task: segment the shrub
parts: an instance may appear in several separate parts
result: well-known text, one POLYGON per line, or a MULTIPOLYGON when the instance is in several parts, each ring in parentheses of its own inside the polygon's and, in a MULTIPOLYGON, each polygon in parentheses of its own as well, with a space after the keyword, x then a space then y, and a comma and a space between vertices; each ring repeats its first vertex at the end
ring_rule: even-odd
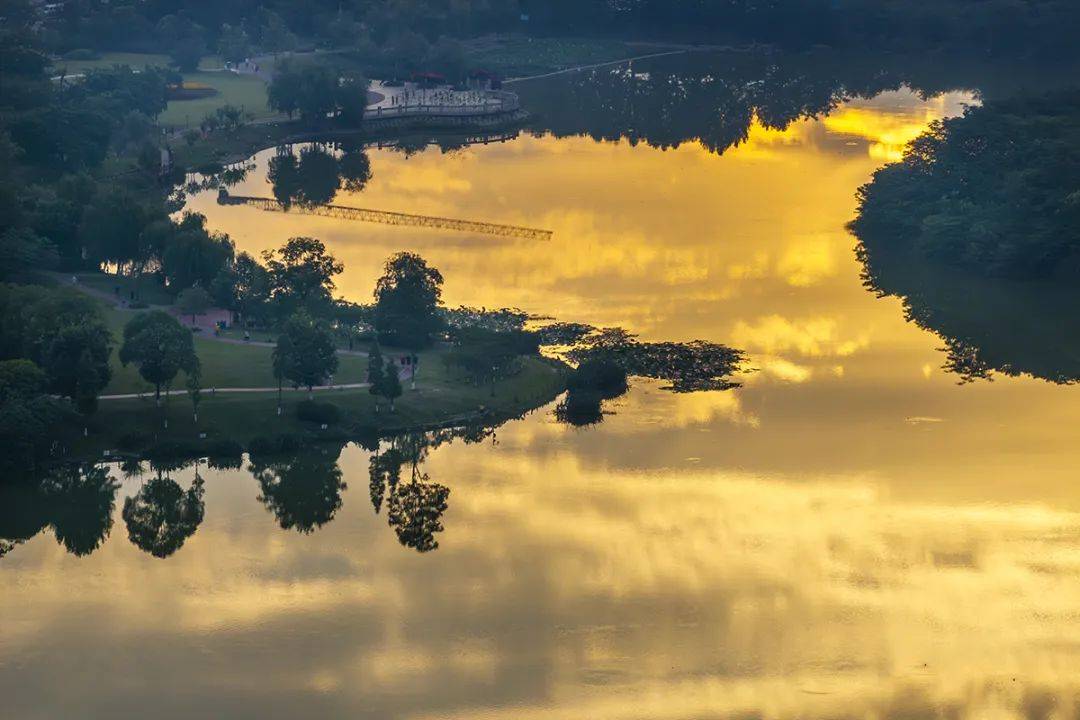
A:
POLYGON ((567 385, 571 393, 579 393, 583 391, 592 391, 598 393, 603 399, 609 399, 623 394, 627 389, 627 373, 620 365, 610 360, 600 359, 590 359, 583 362, 573 371, 568 379, 567 385))
POLYGON ((296 410, 298 418, 303 421, 324 424, 335 424, 339 422, 341 418, 341 414, 339 408, 332 404, 310 400, 306 400, 299 403, 296 410))

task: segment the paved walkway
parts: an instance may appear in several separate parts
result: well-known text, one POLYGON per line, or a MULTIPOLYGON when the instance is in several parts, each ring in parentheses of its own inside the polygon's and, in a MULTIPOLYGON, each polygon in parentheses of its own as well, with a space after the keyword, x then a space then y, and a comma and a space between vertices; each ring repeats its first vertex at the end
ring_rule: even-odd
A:
MULTIPOLYGON (((278 392, 278 387, 269 387, 217 388, 205 388, 201 390, 203 397, 212 397, 217 394, 229 394, 278 392)), ((98 400, 147 399, 152 399, 155 394, 151 391, 146 392, 104 395, 99 396, 98 400)), ((312 390, 318 392, 339 390, 358 389, 370 387, 370 383, 350 383, 345 384, 322 386, 316 386, 312 390)), ((184 389, 163 391, 161 396, 178 396, 187 395, 188 391, 184 389)), ((307 388, 299 388, 285 387, 281 390, 288 393, 307 392, 307 388)))
POLYGON ((531 76, 512 78, 503 81, 503 85, 511 84, 524 81, 546 78, 580 71, 618 65, 635 61, 653 58, 688 53, 690 49, 680 49, 671 51, 654 53, 616 60, 584 65, 580 65, 551 72, 531 76))

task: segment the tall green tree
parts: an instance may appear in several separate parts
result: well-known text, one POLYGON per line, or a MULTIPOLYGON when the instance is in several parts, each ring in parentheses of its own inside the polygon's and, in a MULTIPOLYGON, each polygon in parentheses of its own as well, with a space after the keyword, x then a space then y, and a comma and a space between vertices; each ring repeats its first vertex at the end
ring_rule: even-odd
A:
POLYGON ((392 359, 387 358, 383 373, 383 377, 380 389, 380 395, 389 401, 391 413, 395 410, 395 400, 402 395, 403 389, 400 381, 398 365, 392 359))
POLYGON ((322 316, 328 312, 332 293, 335 288, 334 277, 344 271, 343 265, 328 252, 324 243, 314 238, 306 237, 293 237, 276 251, 265 251, 263 257, 270 277, 271 295, 279 317, 287 317, 302 309, 312 316, 322 316))
POLYGON ((383 276, 378 280, 375 291, 376 306, 374 314, 375 326, 381 341, 387 344, 417 350, 430 346, 436 333, 441 329, 442 323, 437 311, 441 301, 443 278, 437 269, 430 267, 422 257, 415 253, 399 252, 386 261, 383 276))
POLYGON ((195 352, 191 331, 185 328, 172 316, 160 309, 138 314, 125 325, 119 357, 123 365, 135 364, 144 380, 154 385, 156 403, 161 405, 161 386, 171 383, 182 369, 188 373, 198 372, 199 360, 195 352))
POLYGON ((376 397, 376 409, 378 409, 378 399, 381 395, 383 386, 385 382, 385 371, 383 358, 379 345, 374 343, 368 353, 367 380, 369 384, 369 393, 376 397))
POLYGON ((43 356, 44 367, 49 377, 51 391, 72 400, 84 414, 90 414, 96 406, 97 397, 108 384, 111 378, 109 360, 113 346, 112 334, 104 323, 91 321, 76 325, 72 324, 61 328, 51 339, 43 356))
POLYGON ((211 305, 211 298, 208 292, 200 286, 197 285, 184 290, 177 296, 177 305, 180 311, 185 315, 190 315, 192 324, 196 324, 196 317, 207 312, 211 305))
POLYGON ((278 354, 282 359, 282 376, 298 387, 307 387, 310 397, 314 386, 323 384, 338 368, 338 360, 332 332, 326 322, 314 319, 304 311, 299 311, 288 320, 278 341, 278 354))
POLYGON ((215 279, 232 260, 235 253, 234 245, 227 235, 208 232, 205 226, 206 218, 198 214, 188 213, 176 226, 175 232, 162 253, 161 268, 171 287, 182 289, 197 285, 209 288, 215 279))

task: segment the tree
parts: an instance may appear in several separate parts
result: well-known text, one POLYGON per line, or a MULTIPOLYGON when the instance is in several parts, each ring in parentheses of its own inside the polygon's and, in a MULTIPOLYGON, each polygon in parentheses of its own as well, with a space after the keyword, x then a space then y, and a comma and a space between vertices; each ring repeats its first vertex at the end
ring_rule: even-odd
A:
POLYGON ((272 352, 272 368, 274 376, 278 384, 278 415, 281 415, 283 402, 282 397, 283 385, 289 371, 290 365, 293 361, 294 353, 290 335, 283 334, 279 336, 278 340, 272 352))
POLYGON ((299 114, 302 121, 310 126, 324 125, 330 117, 340 118, 349 124, 356 125, 362 120, 367 103, 367 91, 368 81, 359 75, 348 75, 343 79, 338 71, 323 63, 303 62, 290 59, 279 62, 267 92, 269 107, 290 116, 299 114))
POLYGON ((236 313, 242 321, 255 320, 261 322, 265 321, 271 289, 269 272, 249 254, 241 252, 234 260, 220 271, 211 286, 213 297, 218 304, 236 313))
POLYGON ((137 315, 125 325, 119 357, 123 365, 135 364, 144 380, 154 385, 156 402, 161 405, 161 389, 164 384, 171 383, 180 370, 190 373, 199 371, 199 363, 191 333, 169 314, 159 309, 137 315))
POLYGON ((210 308, 211 300, 209 293, 199 285, 188 288, 182 291, 177 298, 177 305, 181 312, 186 315, 190 315, 193 327, 196 322, 196 316, 203 314, 210 308))
POLYGON ((465 78, 467 61, 464 47, 460 41, 442 35, 430 48, 427 54, 426 61, 431 69, 441 73, 451 82, 460 82, 465 78))
POLYGON ((109 188, 98 192, 84 211, 79 230, 79 238, 89 259, 96 264, 114 264, 118 270, 129 269, 144 255, 142 244, 142 232, 148 223, 146 208, 129 192, 118 188, 109 188))
POLYGON ((237 25, 223 24, 218 39, 218 52, 227 62, 238 63, 243 61, 251 55, 251 44, 247 33, 242 26, 237 25))
POLYGON ((161 259, 162 270, 171 287, 185 288, 197 285, 208 288, 221 271, 233 259, 235 251, 232 241, 224 234, 210 234, 205 227, 205 216, 188 212, 176 227, 174 236, 169 240, 161 259))
POLYGON ((5 449, 0 455, 0 470, 18 472, 33 470, 53 455, 54 443, 63 436, 65 426, 71 419, 71 410, 52 399, 41 395, 35 397, 14 399, 0 404, 0 447, 5 449))
POLYGON ((101 320, 89 320, 78 324, 65 325, 49 341, 43 356, 44 368, 49 377, 49 385, 51 391, 74 401, 83 414, 90 414, 96 406, 96 398, 112 378, 109 361, 113 346, 112 333, 101 320))
POLYGON ((499 332, 479 327, 467 327, 456 330, 456 344, 454 350, 445 357, 449 364, 459 366, 475 384, 490 383, 491 396, 495 395, 496 381, 513 373, 520 368, 518 356, 535 349, 535 342, 530 346, 531 335, 520 331, 506 332, 499 332))
POLYGON ((24 359, 0 361, 0 405, 12 400, 26 400, 44 393, 47 381, 45 373, 32 361, 24 359))
POLYGON ((303 311, 299 311, 288 320, 278 341, 278 351, 274 357, 281 357, 281 366, 282 376, 298 387, 307 387, 310 397, 314 386, 322 384, 337 370, 338 362, 333 336, 327 324, 323 321, 316 320, 303 311))
POLYGON ((422 257, 414 253, 402 252, 393 256, 386 262, 383 276, 378 280, 375 291, 375 326, 381 341, 387 344, 401 346, 414 350, 419 350, 430 345, 435 334, 443 325, 436 312, 441 302, 441 287, 444 279, 437 269, 430 267, 422 257))
POLYGON ((387 359, 383 374, 383 381, 381 387, 381 395, 385 398, 389 400, 391 412, 395 411, 395 400, 402 395, 403 389, 400 380, 397 364, 391 359, 387 359))
POLYGON ((301 63, 291 60, 286 60, 279 63, 268 89, 267 101, 270 108, 290 115, 299 114, 302 121, 309 126, 324 124, 328 116, 337 112, 339 95, 339 80, 337 74, 325 65, 312 63, 301 63))
POLYGON ((201 370, 197 365, 195 369, 187 374, 187 386, 188 394, 192 404, 193 412, 193 420, 196 425, 198 422, 198 412, 202 397, 201 382, 201 370))
POLYGON ((52 269, 59 263, 57 248, 48 240, 39 236, 31 228, 11 228, 0 234, 0 280, 28 272, 52 269))
POLYGON ((317 239, 308 237, 293 237, 280 250, 263 252, 263 257, 269 273, 272 299, 277 306, 279 317, 287 317, 302 308, 315 317, 322 315, 327 311, 335 285, 333 277, 343 272, 344 266, 327 251, 325 245, 317 239))
POLYGON ((197 70, 200 59, 207 51, 204 28, 192 21, 186 12, 181 12, 175 15, 167 15, 161 18, 157 25, 157 33, 162 40, 174 64, 182 72, 193 72, 197 70))
POLYGON ((382 394, 383 387, 385 383, 385 371, 383 358, 378 344, 374 343, 368 353, 367 380, 370 386, 369 393, 376 397, 376 412, 378 409, 378 399, 382 394))

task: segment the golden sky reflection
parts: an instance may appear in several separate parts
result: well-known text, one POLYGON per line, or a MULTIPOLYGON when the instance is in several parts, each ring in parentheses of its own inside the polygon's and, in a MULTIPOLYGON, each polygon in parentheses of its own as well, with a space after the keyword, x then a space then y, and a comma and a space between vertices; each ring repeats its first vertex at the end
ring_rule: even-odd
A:
MULTIPOLYGON (((958 109, 970 97, 954 94, 924 103, 908 93, 892 93, 777 132, 754 128, 748 142, 720 157, 689 144, 667 152, 627 144, 529 137, 449 155, 372 152, 374 179, 366 191, 338 203, 541 226, 556 232, 544 245, 218 208, 211 194, 192 203, 249 252, 302 233, 322 237, 347 266, 340 288, 351 299, 367 298, 383 258, 402 247, 420 251, 445 273, 448 303, 519 307, 569 320, 622 325, 652 339, 704 338, 747 348, 756 369, 735 392, 674 395, 640 381, 598 429, 560 427, 545 411, 499 429, 496 444, 454 445, 434 451, 424 470, 453 490, 438 551, 422 557, 401 547, 367 498, 367 452, 349 447, 340 458, 348 488, 336 520, 308 536, 284 531, 257 501, 258 485, 248 472, 207 473, 206 522, 176 555, 162 562, 129 544, 119 513, 110 540, 88 559, 68 556, 47 531, 0 560, 0 691, 14 716, 155 717, 544 718, 1075 718, 1080 711, 1080 456, 1078 391, 1026 378, 961 386, 940 370, 939 340, 904 321, 898 301, 876 299, 862 288, 845 223, 853 214, 853 190, 919 126, 958 109)), ((256 177, 235 192, 270 195, 256 177)), ((128 479, 118 501, 139 486, 128 479)))

